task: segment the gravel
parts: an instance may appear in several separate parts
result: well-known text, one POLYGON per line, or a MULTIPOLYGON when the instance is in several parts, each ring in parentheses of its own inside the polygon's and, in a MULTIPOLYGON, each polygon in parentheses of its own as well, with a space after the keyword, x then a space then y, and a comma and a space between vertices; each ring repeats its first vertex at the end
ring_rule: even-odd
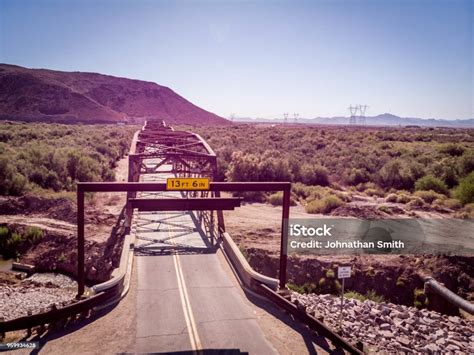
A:
POLYGON ((50 309, 53 304, 59 307, 64 304, 66 304, 73 300, 77 292, 76 286, 76 282, 64 275, 48 273, 42 274, 38 273, 15 284, 0 284, 0 313, 4 320, 9 320, 28 315, 28 313, 35 314, 50 309))
POLYGON ((362 342, 370 352, 447 352, 461 352, 470 353, 474 347, 474 322, 458 317, 445 315, 432 311, 387 303, 376 303, 370 300, 362 301, 354 299, 345 299, 344 304, 342 322, 339 321, 341 298, 333 295, 302 294, 292 293, 292 301, 296 302, 308 312, 318 318, 323 318, 325 323, 334 329, 341 329, 341 335, 354 343, 358 341, 362 342))

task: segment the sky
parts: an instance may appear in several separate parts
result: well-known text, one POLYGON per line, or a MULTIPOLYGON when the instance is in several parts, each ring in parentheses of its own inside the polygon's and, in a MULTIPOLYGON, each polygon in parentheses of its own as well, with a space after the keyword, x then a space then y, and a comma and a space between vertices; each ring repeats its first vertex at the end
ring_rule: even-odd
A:
POLYGON ((28 67, 70 71, 86 71, 150 81, 169 87, 195 104, 221 116, 281 118, 285 112, 307 118, 349 115, 348 106, 358 104, 368 104, 366 115, 371 116, 387 112, 405 117, 458 119, 474 118, 474 0, 421 0, 243 1, 61 0, 0 0, 0 62, 28 67))

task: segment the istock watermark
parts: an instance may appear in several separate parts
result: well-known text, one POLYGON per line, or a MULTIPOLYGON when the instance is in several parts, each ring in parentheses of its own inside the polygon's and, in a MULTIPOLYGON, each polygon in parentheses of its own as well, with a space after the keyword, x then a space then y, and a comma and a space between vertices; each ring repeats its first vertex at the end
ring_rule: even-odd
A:
POLYGON ((325 218, 323 219, 290 219, 285 223, 288 230, 288 252, 319 254, 412 254, 455 255, 474 255, 474 220, 446 219, 391 219, 369 220, 342 218, 325 218))

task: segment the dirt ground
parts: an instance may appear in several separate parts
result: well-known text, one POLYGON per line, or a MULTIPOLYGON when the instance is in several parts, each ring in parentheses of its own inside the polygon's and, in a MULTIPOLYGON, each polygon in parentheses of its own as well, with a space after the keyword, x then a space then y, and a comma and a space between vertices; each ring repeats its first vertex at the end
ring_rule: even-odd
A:
MULTIPOLYGON (((320 256, 291 254, 288 260, 288 274, 289 282, 296 285, 306 285, 306 290, 323 293, 336 293, 339 286, 334 276, 338 265, 352 265, 353 274, 346 284, 347 288, 364 294, 371 290, 393 302, 412 306, 416 300, 415 291, 423 293, 423 277, 427 275, 433 277, 456 293, 469 300, 474 299, 474 257, 415 255, 334 255, 320 256)), ((254 269, 268 276, 277 277, 278 273, 281 232, 281 208, 261 203, 250 203, 225 213, 226 230, 236 242, 254 269)), ((307 214, 301 205, 291 207, 290 218, 322 218, 322 215, 307 214)), ((451 313, 456 311, 442 305, 433 304, 429 306, 444 312, 451 313)), ((439 216, 436 212, 424 211, 416 211, 417 216, 439 216)), ((420 297, 424 300, 425 294, 420 297)))

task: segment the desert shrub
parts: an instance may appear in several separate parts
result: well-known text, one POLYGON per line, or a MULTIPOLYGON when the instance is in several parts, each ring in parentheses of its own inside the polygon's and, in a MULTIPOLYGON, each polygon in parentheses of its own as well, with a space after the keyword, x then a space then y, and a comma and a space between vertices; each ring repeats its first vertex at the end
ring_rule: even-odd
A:
POLYGON ((350 185, 354 186, 363 183, 368 182, 370 178, 370 176, 367 170, 365 169, 360 169, 352 168, 349 173, 346 177, 345 180, 348 185, 350 185))
POLYGON ((427 175, 422 178, 418 179, 415 184, 415 188, 417 191, 422 190, 429 191, 427 190, 432 190, 439 193, 446 195, 448 194, 448 188, 446 184, 444 182, 437 178, 432 175, 427 175))
POLYGON ((474 172, 471 172, 470 174, 463 179, 461 181, 454 193, 454 196, 463 204, 467 204, 474 203, 474 172))
POLYGON ((388 194, 386 198, 385 197, 386 202, 393 202, 391 203, 397 202, 397 198, 398 198, 397 194, 393 193, 389 193, 391 194, 388 194))
POLYGON ((452 199, 446 199, 443 201, 443 205, 448 208, 454 210, 458 210, 462 208, 462 204, 458 199, 454 199, 450 198, 452 199))
POLYGON ((311 192, 311 188, 301 183, 294 183, 296 184, 292 184, 292 191, 297 197, 301 197, 304 199, 305 199, 310 196, 311 192))
POLYGON ((431 204, 434 200, 439 199, 441 200, 445 198, 445 195, 441 194, 438 193, 432 190, 427 191, 419 190, 421 191, 417 191, 413 194, 417 197, 419 197, 425 202, 431 204))
MULTIPOLYGON (((275 193, 270 195, 267 199, 269 203, 275 206, 281 206, 283 203, 283 192, 281 191, 275 193)), ((295 200, 290 196, 290 204, 291 206, 295 206, 296 204, 295 200)))
POLYGON ((464 147, 461 146, 457 144, 451 143, 443 145, 439 148, 440 153, 449 155, 454 156, 461 156, 464 152, 465 151, 464 147))
POLYGON ((455 160, 451 159, 444 159, 440 161, 433 164, 431 170, 432 175, 440 179, 445 182, 448 187, 454 187, 458 182, 458 176, 456 164, 455 160))
POLYGON ((288 162, 267 156, 269 155, 259 157, 253 154, 246 154, 240 151, 239 151, 232 154, 231 160, 226 175, 227 179, 231 181, 291 181, 291 175, 288 162))
POLYGON ((414 164, 408 165, 404 162, 398 159, 394 159, 396 160, 391 160, 386 163, 379 172, 378 177, 379 183, 382 187, 386 188, 407 189, 412 189, 415 181, 423 173, 421 168, 420 168, 419 164, 414 164))
POLYGON ((474 149, 471 149, 463 155, 460 159, 458 164, 460 173, 463 176, 467 175, 473 171, 474 171, 474 149))
POLYGON ((325 186, 329 185, 328 171, 325 167, 318 165, 312 165, 304 164, 301 169, 301 180, 304 184, 309 185, 316 185, 325 186))
POLYGON ((468 203, 470 204, 466 204, 463 209, 463 212, 466 213, 467 218, 474 218, 474 203, 468 203))
POLYGON ((37 243, 42 240, 44 235, 42 229, 37 227, 28 227, 28 228, 25 234, 25 239, 33 244, 37 243))
POLYGON ((413 197, 415 198, 410 198, 412 199, 408 202, 407 206, 412 207, 423 207, 425 203, 420 197, 413 197))
POLYGON ((32 123, 26 125, 20 124, 0 125, 0 132, 4 126, 9 132, 9 140, 0 147, 0 195, 20 195, 27 191, 34 191, 41 189, 56 191, 70 191, 75 188, 76 181, 109 181, 114 179, 113 169, 117 161, 128 151, 133 134, 137 127, 120 127, 104 125, 79 125, 75 126, 54 124, 32 123))
POLYGON ((8 227, 4 226, 0 226, 0 250, 4 250, 5 244, 8 238, 9 234, 9 232, 8 227))
POLYGON ((327 279, 333 278, 335 277, 335 273, 334 270, 330 269, 328 269, 325 274, 327 279))
POLYGON ((405 204, 411 201, 411 196, 405 193, 400 193, 397 198, 397 202, 400 203, 405 204))
POLYGON ((288 283, 287 286, 289 289, 301 294, 313 293, 317 289, 317 285, 314 283, 304 283, 303 285, 299 285, 292 283, 288 283))
POLYGON ((364 191, 368 196, 384 197, 384 193, 381 191, 377 189, 371 188, 369 188, 364 191))
POLYGON ((381 303, 385 301, 383 296, 382 295, 378 295, 374 290, 370 290, 364 295, 355 291, 349 291, 344 293, 344 297, 351 299, 356 299, 360 301, 370 300, 377 303, 381 303))
POLYGON ((312 214, 321 213, 325 214, 330 212, 336 208, 342 206, 343 202, 338 197, 333 195, 330 195, 323 198, 324 199, 313 200, 308 203, 305 208, 306 212, 312 214))
POLYGON ((19 173, 14 165, 13 161, 10 161, 8 158, 0 156, 0 195, 21 195, 25 190, 27 179, 23 175, 19 173))
POLYGON ((392 208, 388 206, 384 205, 379 205, 377 208, 378 210, 387 214, 392 214, 393 212, 392 208))

